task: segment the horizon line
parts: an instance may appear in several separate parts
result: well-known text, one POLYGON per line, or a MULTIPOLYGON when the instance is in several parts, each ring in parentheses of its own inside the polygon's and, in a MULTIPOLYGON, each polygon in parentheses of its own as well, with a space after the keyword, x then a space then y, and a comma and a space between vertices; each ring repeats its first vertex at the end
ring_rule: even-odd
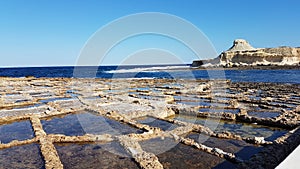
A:
POLYGON ((5 68, 43 68, 60 67, 93 67, 110 66, 164 66, 181 65, 191 65, 191 63, 177 63, 179 64, 174 63, 172 64, 123 64, 119 65, 115 64, 116 65, 112 64, 96 65, 28 65, 10 66, 0 66, 0 69, 5 68))

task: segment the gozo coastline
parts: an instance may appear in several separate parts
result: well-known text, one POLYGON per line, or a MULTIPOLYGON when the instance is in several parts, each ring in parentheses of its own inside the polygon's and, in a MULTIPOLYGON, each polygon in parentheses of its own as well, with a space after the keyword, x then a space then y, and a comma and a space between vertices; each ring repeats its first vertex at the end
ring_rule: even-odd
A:
POLYGON ((229 1, 179 0, 23 0, 0 0, 0 169, 276 169, 290 169, 299 168, 300 142, 300 25, 300 0, 278 1, 269 1, 255 0, 248 1, 234 0, 229 1))
POLYGON ((275 83, 233 82, 229 80, 132 79, 33 78, 35 77, 17 78, 2 77, 0 83, 0 141, 0 163, 3 168, 74 168, 105 168, 269 168, 274 168, 286 158, 300 143, 299 115, 300 111, 300 86, 296 84, 275 83))
POLYGON ((233 46, 226 51, 221 53, 217 58, 209 60, 195 60, 192 65, 195 67, 199 66, 206 67, 223 67, 228 68, 233 67, 268 66, 294 66, 298 67, 300 64, 300 47, 297 48, 285 46, 274 48, 255 48, 250 45, 249 42, 243 39, 237 39, 233 41, 233 46))

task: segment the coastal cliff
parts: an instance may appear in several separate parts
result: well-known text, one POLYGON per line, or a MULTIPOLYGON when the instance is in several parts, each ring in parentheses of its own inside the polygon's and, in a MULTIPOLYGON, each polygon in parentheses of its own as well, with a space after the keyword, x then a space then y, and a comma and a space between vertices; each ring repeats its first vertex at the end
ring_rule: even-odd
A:
POLYGON ((263 66, 286 65, 299 65, 300 61, 300 48, 285 47, 269 48, 255 48, 250 45, 246 40, 238 39, 234 41, 233 45, 230 49, 226 51, 221 53, 217 58, 209 60, 197 60, 193 62, 192 66, 202 66, 206 67, 213 66, 234 67, 243 66, 263 66))

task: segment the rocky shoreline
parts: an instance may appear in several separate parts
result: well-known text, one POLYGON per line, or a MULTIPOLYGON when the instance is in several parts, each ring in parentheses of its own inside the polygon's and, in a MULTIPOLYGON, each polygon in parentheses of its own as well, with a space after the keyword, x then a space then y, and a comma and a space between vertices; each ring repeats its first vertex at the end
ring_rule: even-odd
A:
POLYGON ((192 67, 191 70, 298 70, 300 69, 300 65, 266 65, 264 66, 235 66, 229 67, 223 66, 219 66, 201 67, 192 67))
POLYGON ((223 52, 216 58, 208 60, 197 60, 193 61, 192 66, 195 67, 228 67, 226 68, 235 67, 247 67, 266 66, 270 67, 279 66, 294 66, 298 67, 300 64, 300 47, 297 48, 284 46, 275 48, 255 48, 250 45, 246 40, 238 39, 233 42, 233 46, 228 50, 223 52))
MULTIPOLYGON (((137 164, 136 168, 168 168, 173 165, 180 164, 189 168, 201 168, 200 165, 209 161, 203 168, 221 167, 223 165, 229 165, 235 168, 253 168, 253 166, 265 168, 272 168, 280 163, 300 142, 299 128, 300 124, 300 86, 296 84, 250 83, 234 83, 227 80, 186 80, 164 79, 96 79, 56 78, 40 78, 29 77, 25 78, 1 78, 0 89, 1 96, 0 101, 0 153, 1 159, 8 159, 1 153, 12 148, 38 144, 46 168, 62 168, 67 166, 71 163, 73 158, 85 158, 81 155, 74 157, 67 156, 74 153, 69 144, 78 146, 83 145, 89 146, 96 145, 92 150, 81 150, 87 154, 99 153, 104 145, 115 143, 119 144, 126 157, 127 162, 133 165, 137 164), (6 130, 5 129, 24 122, 29 122, 33 130, 33 135, 27 138, 19 138, 17 134, 6 133, 7 131, 16 132, 17 128, 6 130), (189 151, 203 155, 201 161, 189 159, 189 151), (155 149, 163 150, 162 144, 166 144, 174 141, 174 145, 160 153, 156 153, 155 149), (216 127, 225 127, 220 129, 205 124, 217 121, 216 127), (183 156, 175 157, 173 152, 180 150, 183 156), (212 140, 210 142, 198 141, 203 138, 212 140), (250 147, 261 151, 246 151, 250 147), (106 124, 102 119, 111 124, 105 129, 106 124), (224 149, 223 144, 230 145, 228 149, 224 149), (79 132, 79 128, 83 128, 85 132, 79 132), (180 160, 187 157, 188 161, 180 160), (271 152, 272 156, 265 157, 271 152), (197 123, 202 120, 206 123, 197 123), (242 145, 237 146, 231 142, 242 145), (198 137, 196 140, 192 135, 198 137), (61 148, 61 144, 66 146, 61 148), (101 121, 93 121, 97 119, 101 121)), ((109 163, 105 161, 98 161, 99 165, 107 164, 107 167, 120 167, 120 162, 109 163)), ((0 163, 10 167, 15 167, 16 162, 0 161, 0 163)), ((86 167, 96 167, 90 163, 77 163, 86 167)), ((106 160, 112 160, 115 158, 112 153, 106 160)), ((92 160, 87 155, 86 160, 92 160)), ((29 164, 35 165, 35 161, 29 164)), ((110 153, 114 152, 109 149, 110 153)), ((18 160, 23 163, 22 159, 18 160)))

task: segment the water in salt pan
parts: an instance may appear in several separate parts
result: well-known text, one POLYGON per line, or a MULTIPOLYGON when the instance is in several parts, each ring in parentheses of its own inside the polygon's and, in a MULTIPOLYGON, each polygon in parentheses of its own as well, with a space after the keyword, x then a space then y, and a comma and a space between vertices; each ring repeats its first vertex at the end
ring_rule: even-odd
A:
POLYGON ((263 137, 268 141, 273 141, 278 138, 282 136, 288 132, 287 130, 275 127, 271 127, 262 125, 253 124, 238 122, 236 121, 218 120, 207 118, 201 118, 193 116, 179 115, 174 116, 176 117, 170 117, 181 121, 197 124, 203 125, 210 128, 212 130, 216 132, 219 132, 228 131, 234 134, 240 135, 243 137, 263 137))
POLYGON ((174 124, 161 120, 151 117, 142 117, 135 120, 139 123, 148 125, 152 127, 156 127, 160 128, 164 131, 169 131, 174 129, 178 127, 178 125, 174 124))
POLYGON ((44 99, 40 100, 41 103, 45 103, 57 101, 64 100, 72 100, 72 98, 64 97, 58 98, 60 97, 56 98, 52 98, 44 99))
POLYGON ((45 168, 43 159, 38 144, 31 144, 29 145, 18 146, 14 147, 0 150, 0 168, 7 169, 5 168, 18 169, 25 169, 23 168, 30 169, 43 169, 45 168))
POLYGON ((230 113, 235 114, 239 113, 240 110, 238 109, 223 109, 209 108, 200 108, 199 111, 202 112, 208 112, 219 113, 223 112, 226 113, 230 113))
POLYGON ((170 138, 160 139, 159 137, 154 139, 148 140, 140 142, 141 147, 146 151, 156 154, 159 160, 162 164, 164 168, 170 169, 175 168, 183 168, 196 169, 219 168, 235 168, 235 165, 221 158, 202 151, 198 149, 176 142, 170 138))
POLYGON ((29 121, 19 121, 21 122, 16 122, 8 124, 1 124, 0 127, 0 142, 3 143, 8 143, 14 140, 18 140, 20 141, 33 138, 34 136, 33 130, 29 121))
POLYGON ((249 116, 252 116, 262 118, 272 118, 276 117, 280 115, 280 112, 264 112, 254 111, 250 111, 248 112, 247 112, 249 116))
POLYGON ((213 147, 221 149, 226 152, 230 153, 234 153, 235 155, 241 159, 245 160, 249 160, 253 155, 258 153, 264 148, 261 146, 257 146, 250 144, 247 143, 241 140, 223 139, 212 137, 207 137, 196 133, 192 133, 187 136, 187 137, 192 139, 196 141, 197 142, 210 147, 213 147))
POLYGON ((114 168, 118 169, 129 168, 131 169, 138 168, 137 164, 134 161, 126 152, 119 143, 115 142, 103 144, 54 144, 57 150, 60 158, 63 164, 65 169, 78 169, 87 168, 91 169, 106 168, 114 168))
POLYGON ((102 116, 95 115, 90 113, 82 113, 78 114, 73 114, 67 115, 63 117, 55 117, 51 119, 45 119, 41 121, 44 129, 48 134, 62 134, 70 136, 79 136, 87 134, 85 133, 92 134, 98 134, 96 135, 104 134, 119 135, 123 134, 136 133, 142 133, 142 131, 121 123, 114 120, 109 119, 102 116))

